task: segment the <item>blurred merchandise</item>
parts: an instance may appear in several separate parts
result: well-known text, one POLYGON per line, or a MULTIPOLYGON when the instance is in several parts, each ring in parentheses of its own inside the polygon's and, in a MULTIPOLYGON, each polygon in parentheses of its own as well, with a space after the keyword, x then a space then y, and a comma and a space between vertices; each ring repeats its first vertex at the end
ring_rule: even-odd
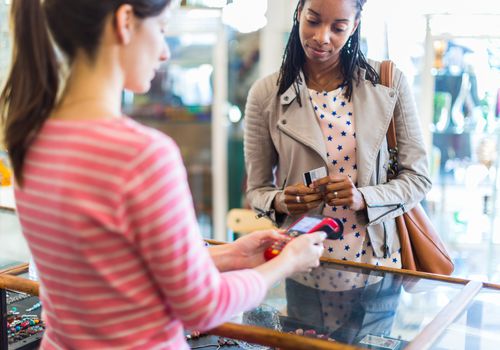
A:
POLYGON ((226 57, 219 53, 227 51, 224 28, 220 19, 220 10, 212 9, 194 9, 182 7, 175 10, 165 39, 170 49, 171 57, 161 65, 151 83, 151 88, 148 93, 142 95, 124 92, 123 101, 123 109, 125 113, 141 123, 157 129, 171 137, 179 147, 187 172, 187 179, 192 193, 194 206, 203 237, 223 240, 225 236, 225 215, 227 211, 227 198, 223 194, 227 185, 226 176, 227 142, 226 131, 227 125, 221 122, 227 98, 225 93, 227 81, 221 78, 227 75, 226 57), (220 237, 215 237, 215 232, 222 232, 220 237), (215 197, 215 188, 220 189, 215 197))
POLYGON ((9 165, 9 160, 6 152, 2 150, 0 150, 0 186, 11 186, 12 184, 12 175, 13 177, 12 171, 9 165))

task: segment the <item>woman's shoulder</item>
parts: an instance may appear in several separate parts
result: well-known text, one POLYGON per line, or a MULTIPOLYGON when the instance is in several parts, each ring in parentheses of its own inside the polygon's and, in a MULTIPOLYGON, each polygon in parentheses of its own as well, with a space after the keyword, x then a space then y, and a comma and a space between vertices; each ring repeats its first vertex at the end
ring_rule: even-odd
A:
POLYGON ((268 97, 277 96, 278 88, 277 81, 278 83, 279 72, 275 72, 259 79, 254 82, 250 90, 249 95, 256 96, 261 98, 266 96, 268 97))
MULTIPOLYGON (((367 61, 368 64, 379 74, 380 74, 380 69, 382 61, 380 61, 368 58, 367 61)), ((393 61, 394 65, 394 69, 393 74, 395 79, 396 78, 402 75, 403 75, 403 73, 398 67, 396 63, 396 62, 393 61)))
POLYGON ((135 150, 139 155, 146 150, 152 148, 167 151, 177 151, 178 147, 174 140, 171 137, 160 131, 151 127, 141 124, 129 117, 124 117, 121 121, 121 131, 129 136, 130 140, 127 144, 128 147, 135 150))

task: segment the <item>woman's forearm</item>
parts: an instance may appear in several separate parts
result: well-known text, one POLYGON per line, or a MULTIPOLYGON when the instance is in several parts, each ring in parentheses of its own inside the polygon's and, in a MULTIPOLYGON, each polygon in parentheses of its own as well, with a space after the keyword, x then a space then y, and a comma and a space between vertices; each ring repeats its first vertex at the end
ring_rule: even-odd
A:
POLYGON ((295 270, 294 264, 287 262, 284 256, 278 255, 277 257, 255 268, 255 270, 261 274, 268 288, 269 288, 279 281, 291 275, 295 270))
POLYGON ((211 246, 208 248, 211 257, 219 271, 222 272, 238 269, 238 259, 236 259, 236 255, 233 248, 230 243, 226 244, 211 246))

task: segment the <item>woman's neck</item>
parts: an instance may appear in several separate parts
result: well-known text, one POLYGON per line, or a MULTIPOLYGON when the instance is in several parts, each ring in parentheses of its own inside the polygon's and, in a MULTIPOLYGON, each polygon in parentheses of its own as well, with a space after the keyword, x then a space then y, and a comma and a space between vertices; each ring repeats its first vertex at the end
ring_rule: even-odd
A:
POLYGON ((68 79, 62 98, 52 114, 54 118, 63 119, 92 119, 113 118, 121 116, 121 93, 122 95, 123 78, 118 70, 98 62, 91 63, 85 59, 76 59, 71 69, 71 73, 68 79))
POLYGON ((306 63, 304 67, 304 73, 306 80, 307 86, 312 89, 320 91, 330 91, 335 89, 339 87, 344 81, 344 79, 341 70, 340 62, 334 62, 336 63, 325 66, 315 65, 306 63))

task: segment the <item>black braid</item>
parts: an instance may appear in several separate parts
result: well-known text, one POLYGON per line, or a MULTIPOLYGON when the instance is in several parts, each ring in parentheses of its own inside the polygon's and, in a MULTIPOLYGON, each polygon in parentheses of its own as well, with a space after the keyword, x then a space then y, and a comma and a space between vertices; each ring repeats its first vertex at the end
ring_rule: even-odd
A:
POLYGON ((302 106, 300 96, 298 92, 299 91, 298 84, 301 83, 299 73, 305 61, 305 53, 300 42, 299 31, 299 20, 298 16, 299 8, 303 7, 305 0, 300 0, 295 10, 293 18, 293 24, 289 38, 285 49, 277 83, 279 87, 278 92, 278 97, 282 94, 294 83, 295 93, 296 91, 297 101, 301 107, 302 106))
MULTIPOLYGON (((299 73, 305 62, 305 53, 301 44, 299 34, 299 20, 298 15, 299 9, 303 8, 306 0, 299 0, 294 15, 292 28, 288 42, 285 49, 277 83, 279 87, 278 92, 278 96, 284 93, 294 83, 297 96, 297 100, 300 106, 301 102, 298 92, 298 84, 302 83, 299 79, 299 73)), ((365 78, 375 85, 380 82, 379 74, 370 66, 360 49, 360 32, 361 22, 358 27, 348 40, 340 52, 341 68, 344 79, 342 85, 347 86, 344 94, 349 101, 351 100, 353 88, 353 81, 360 82, 360 76, 354 76, 358 69, 366 69, 365 78)), ((367 0, 356 0, 357 13, 356 18, 360 17, 363 5, 367 0)))

